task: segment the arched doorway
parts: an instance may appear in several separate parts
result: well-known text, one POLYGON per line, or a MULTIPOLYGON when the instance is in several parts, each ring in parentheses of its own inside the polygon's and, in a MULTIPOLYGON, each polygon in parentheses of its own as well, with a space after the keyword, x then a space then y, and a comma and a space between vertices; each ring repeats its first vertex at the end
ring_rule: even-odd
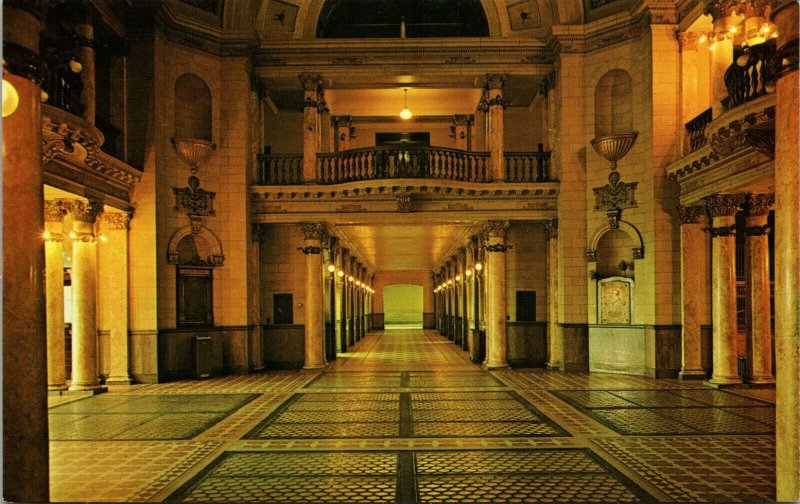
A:
POLYGON ((408 284, 397 284, 384 287, 383 292, 385 329, 422 329, 423 325, 423 287, 418 285, 408 284))

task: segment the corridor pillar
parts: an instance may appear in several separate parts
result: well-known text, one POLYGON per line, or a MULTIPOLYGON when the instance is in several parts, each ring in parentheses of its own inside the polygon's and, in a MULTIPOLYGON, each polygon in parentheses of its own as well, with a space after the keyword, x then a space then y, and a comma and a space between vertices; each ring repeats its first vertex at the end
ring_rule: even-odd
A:
POLYGON ((93 17, 91 11, 91 7, 88 2, 79 2, 74 5, 78 21, 75 25, 75 30, 78 59, 83 68, 80 72, 82 87, 80 98, 80 102, 82 110, 81 117, 90 124, 94 125, 96 120, 96 80, 95 61, 93 17))
POLYGON ((702 312, 707 303, 708 262, 709 258, 708 238, 703 231, 701 221, 705 220, 706 208, 699 206, 680 207, 681 241, 681 280, 682 308, 681 312, 682 336, 681 341, 682 367, 678 377, 682 379, 705 379, 707 373, 702 369, 701 349, 701 326, 703 322, 702 312))
POLYGON ((800 391, 800 300, 800 189, 800 176, 797 168, 800 161, 799 145, 797 139, 800 132, 798 125, 798 91, 800 84, 798 77, 798 2, 791 0, 773 0, 771 18, 777 29, 777 53, 782 64, 776 87, 776 111, 775 126, 775 307, 776 367, 776 501, 800 502, 800 391))
POLYGON ((349 150, 351 138, 350 130, 352 123, 351 116, 336 116, 332 118, 335 129, 335 137, 334 146, 336 152, 349 150))
POLYGON ((490 370, 508 368, 507 351, 506 316, 507 310, 506 275, 506 262, 505 253, 509 246, 505 244, 505 235, 510 223, 506 221, 489 221, 487 228, 486 263, 487 287, 486 343, 487 346, 485 368, 490 370))
POLYGON ((737 328, 736 305, 735 242, 735 215, 743 202, 743 195, 716 194, 705 199, 711 219, 711 225, 708 230, 711 236, 712 244, 712 319, 713 374, 708 383, 714 386, 723 386, 741 383, 737 368, 738 354, 736 344, 737 328))
POLYGON ((319 150, 319 110, 322 103, 320 99, 322 82, 321 76, 315 75, 301 74, 299 77, 304 93, 303 139, 302 181, 305 183, 314 183, 317 181, 316 167, 316 157, 319 150))
POLYGON ((69 390, 75 391, 96 390, 100 388, 97 349, 97 298, 97 246, 94 228, 96 218, 102 210, 102 205, 93 201, 86 202, 75 200, 70 203, 70 214, 73 219, 73 228, 69 235, 72 241, 72 269, 71 280, 72 302, 72 376, 69 390))
POLYGON ((105 212, 102 217, 107 241, 101 245, 108 249, 109 267, 113 267, 114 273, 111 279, 111 284, 105 289, 108 309, 106 316, 110 333, 110 364, 109 375, 105 382, 107 384, 131 384, 131 377, 129 371, 129 334, 128 275, 128 237, 130 219, 128 213, 116 212, 105 212))
POLYGON ((302 223, 301 228, 304 235, 304 247, 299 249, 305 256, 306 273, 305 278, 305 354, 304 369, 318 369, 324 367, 323 349, 324 345, 322 265, 321 254, 321 242, 324 226, 319 223, 302 223))
POLYGON ((545 237, 547 241, 547 307, 548 311, 547 334, 547 358, 546 367, 553 370, 560 369, 563 351, 563 333, 558 321, 558 219, 553 219, 545 222, 545 237))
POLYGON ((451 127, 454 139, 453 144, 455 149, 464 150, 470 150, 471 145, 470 136, 470 132, 468 127, 472 121, 472 116, 458 114, 460 115, 454 115, 451 121, 451 127))
POLYGON ((724 80, 725 73, 733 62, 733 43, 735 24, 730 12, 731 4, 724 2, 712 2, 709 9, 713 22, 713 39, 710 46, 711 56, 712 112, 712 117, 717 118, 725 111, 721 101, 729 95, 724 80))
POLYGON ((748 365, 747 383, 764 385, 776 383, 772 374, 772 345, 768 233, 768 213, 774 202, 774 196, 770 194, 751 194, 748 199, 748 214, 746 219, 745 240, 746 251, 747 287, 750 299, 750 317, 751 323, 748 341, 748 365))
POLYGON ((490 160, 489 177, 491 181, 499 182, 505 180, 504 143, 504 115, 505 101, 503 97, 503 87, 505 80, 505 76, 497 75, 487 75, 485 81, 485 95, 483 108, 486 108, 489 125, 488 137, 490 160))
POLYGON ((44 276, 44 248, 42 244, 43 200, 41 149, 41 125, 40 92, 42 63, 39 54, 39 34, 44 1, 7 0, 3 4, 3 98, 8 92, 7 85, 13 86, 18 96, 16 110, 3 110, 2 180, 3 230, 3 275, 2 358, 5 371, 3 379, 3 496, 7 501, 41 502, 48 500, 49 458, 47 402, 47 359, 44 276))
POLYGON ((62 200, 46 200, 44 204, 45 238, 45 259, 47 346, 47 376, 48 390, 58 391, 67 389, 66 379, 65 358, 64 287, 63 248, 63 233, 64 217, 67 212, 67 208, 62 200))

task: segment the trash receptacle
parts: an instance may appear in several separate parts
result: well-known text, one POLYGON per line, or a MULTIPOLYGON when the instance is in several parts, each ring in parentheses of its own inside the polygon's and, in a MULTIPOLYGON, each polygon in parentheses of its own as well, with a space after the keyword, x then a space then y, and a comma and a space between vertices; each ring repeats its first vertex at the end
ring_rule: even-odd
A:
POLYGON ((193 375, 195 379, 206 379, 211 377, 212 357, 212 338, 208 336, 195 335, 192 340, 192 353, 193 375))

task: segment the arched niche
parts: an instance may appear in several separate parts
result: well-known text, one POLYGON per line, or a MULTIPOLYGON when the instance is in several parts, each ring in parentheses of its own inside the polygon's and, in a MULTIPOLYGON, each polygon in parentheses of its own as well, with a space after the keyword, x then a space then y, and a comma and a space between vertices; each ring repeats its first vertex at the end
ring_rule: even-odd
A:
POLYGON ((168 264, 180 266, 218 267, 223 265, 224 257, 221 242, 215 234, 202 225, 190 225, 178 229, 169 240, 167 254, 168 264))
MULTIPOLYGON (((600 274, 601 249, 606 258, 602 258, 602 265, 604 269, 616 268, 622 260, 629 262, 644 258, 644 246, 642 238, 637 228, 628 222, 620 220, 617 228, 605 226, 597 230, 592 237, 587 253, 587 259, 591 262, 597 262, 597 273, 600 274), (623 251, 622 246, 630 246, 630 255, 623 251)), ((605 276, 613 276, 620 273, 618 269, 616 272, 608 272, 605 276)))
POLYGON ((604 74, 599 80, 595 88, 595 138, 623 133, 632 132, 632 80, 630 74, 622 69, 613 69, 604 74))
POLYGON ((175 138, 189 138, 212 141, 212 99, 210 89, 203 79, 194 74, 186 73, 177 78, 174 85, 175 107, 174 116, 175 138))

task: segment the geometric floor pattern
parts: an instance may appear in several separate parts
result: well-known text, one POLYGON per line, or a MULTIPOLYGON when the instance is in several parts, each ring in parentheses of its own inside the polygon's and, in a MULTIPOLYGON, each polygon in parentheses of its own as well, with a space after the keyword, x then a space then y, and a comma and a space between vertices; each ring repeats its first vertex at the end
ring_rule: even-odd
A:
POLYGON ((758 502, 775 500, 774 390, 711 390, 696 382, 629 376, 520 369, 486 372, 469 362, 465 353, 434 331, 398 330, 373 333, 321 371, 280 371, 196 381, 190 380, 161 384, 110 387, 111 392, 89 397, 54 397, 50 409, 51 497, 52 501, 131 502, 633 502, 641 501, 758 502))

